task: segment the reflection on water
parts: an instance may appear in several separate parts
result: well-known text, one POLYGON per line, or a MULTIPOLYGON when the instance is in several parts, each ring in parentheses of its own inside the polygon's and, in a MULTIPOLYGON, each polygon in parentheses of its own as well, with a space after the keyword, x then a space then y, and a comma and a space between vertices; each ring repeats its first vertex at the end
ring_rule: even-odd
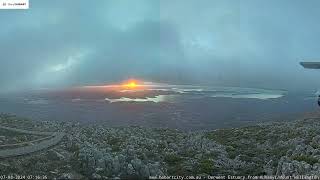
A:
POLYGON ((238 98, 247 98, 251 99, 251 98, 264 100, 271 99, 280 98, 284 96, 283 94, 234 94, 236 95, 230 94, 216 94, 218 95, 213 95, 210 97, 221 97, 238 98))
POLYGON ((105 98, 105 100, 111 102, 109 103, 120 102, 152 102, 156 103, 163 102, 170 102, 174 101, 174 99, 179 95, 158 95, 154 97, 138 98, 131 98, 123 97, 116 99, 105 98))
POLYGON ((121 97, 116 98, 112 98, 108 97, 105 99, 111 103, 116 102, 160 102, 167 101, 171 94, 180 95, 178 99, 184 99, 189 97, 189 96, 201 98, 205 98, 211 97, 215 98, 217 97, 232 98, 255 99, 266 100, 271 99, 280 98, 286 95, 288 91, 278 90, 272 90, 252 88, 230 87, 217 87, 195 86, 164 85, 155 87, 147 86, 142 89, 128 89, 118 91, 122 93, 121 97), (128 93, 132 95, 140 92, 145 92, 146 97, 138 98, 127 97, 128 93), (158 96, 151 97, 147 94, 153 92, 159 93, 158 96), (166 92, 166 95, 161 94, 166 92))

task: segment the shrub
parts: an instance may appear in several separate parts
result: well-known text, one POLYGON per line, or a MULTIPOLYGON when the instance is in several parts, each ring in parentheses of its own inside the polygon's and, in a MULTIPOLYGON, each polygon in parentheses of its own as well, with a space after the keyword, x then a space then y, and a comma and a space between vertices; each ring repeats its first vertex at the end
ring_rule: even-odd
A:
POLYGON ((176 154, 170 153, 172 154, 169 154, 165 155, 164 160, 166 162, 170 165, 172 165, 179 164, 182 160, 182 158, 176 154))
POLYGON ((206 160, 202 160, 199 165, 198 173, 202 173, 211 174, 214 168, 213 163, 213 161, 212 160, 204 159, 206 160))
POLYGON ((300 156, 296 156, 292 158, 293 160, 302 161, 306 162, 307 163, 312 165, 319 162, 318 161, 316 158, 315 158, 311 156, 302 155, 300 156))

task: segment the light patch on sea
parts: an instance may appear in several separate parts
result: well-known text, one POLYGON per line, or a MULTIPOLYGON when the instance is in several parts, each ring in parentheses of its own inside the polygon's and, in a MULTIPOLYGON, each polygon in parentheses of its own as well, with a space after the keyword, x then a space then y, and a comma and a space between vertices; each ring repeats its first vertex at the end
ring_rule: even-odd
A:
POLYGON ((263 89, 247 88, 229 87, 231 88, 224 87, 222 88, 218 88, 213 91, 213 94, 210 95, 210 97, 219 97, 238 98, 257 99, 264 100, 280 98, 286 95, 287 93, 287 91, 281 90, 271 90, 263 89))
POLYGON ((26 103, 30 104, 37 105, 42 105, 49 104, 49 101, 44 99, 38 99, 36 100, 30 100, 26 103))
MULTIPOLYGON (((164 86, 156 88, 148 88, 138 91, 159 91, 172 92, 173 94, 162 95, 158 95, 153 97, 135 98, 131 98, 123 96, 123 97, 115 99, 105 98, 105 101, 108 101, 109 103, 124 102, 152 102, 156 103, 163 102, 176 102, 180 100, 185 100, 189 99, 190 100, 196 98, 215 98, 219 97, 224 98, 232 98, 253 99, 257 99, 264 100, 280 98, 286 95, 287 91, 279 90, 272 90, 251 88, 231 87, 213 87, 191 86, 180 86, 176 85, 174 86, 164 86)), ((127 92, 134 92, 137 90, 125 90, 127 91, 120 91, 124 93, 127 92)))
POLYGON ((239 95, 235 94, 233 95, 231 94, 216 94, 218 95, 213 95, 210 97, 220 97, 237 98, 242 98, 255 99, 259 99, 263 100, 272 99, 280 98, 284 96, 283 94, 237 94, 239 95))
POLYGON ((274 90, 262 89, 252 88, 230 87, 212 87, 192 86, 175 86, 170 88, 162 89, 152 89, 150 90, 170 91, 172 92, 181 94, 181 97, 188 95, 194 95, 200 97, 198 98, 205 97, 214 97, 212 98, 221 97, 231 98, 256 99, 264 100, 280 98, 286 95, 288 91, 280 90, 274 90))
POLYGON ((116 99, 105 98, 105 101, 108 101, 109 103, 122 102, 152 102, 156 103, 163 102, 169 102, 174 101, 174 99, 178 96, 176 95, 158 95, 154 97, 138 98, 131 98, 123 97, 116 99))
POLYGON ((81 98, 74 98, 76 99, 71 99, 72 102, 78 102, 82 100, 81 98))

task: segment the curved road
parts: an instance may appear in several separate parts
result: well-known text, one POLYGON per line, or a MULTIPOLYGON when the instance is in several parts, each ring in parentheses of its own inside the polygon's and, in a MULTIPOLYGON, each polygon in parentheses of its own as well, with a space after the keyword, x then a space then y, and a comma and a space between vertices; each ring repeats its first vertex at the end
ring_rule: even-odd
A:
POLYGON ((22 133, 38 135, 49 135, 53 138, 47 139, 46 139, 38 143, 26 146, 10 149, 0 150, 0 160, 1 158, 5 158, 23 155, 31 153, 45 149, 55 145, 59 143, 65 135, 65 133, 61 132, 41 132, 24 130, 2 126, 0 124, 0 129, 4 129, 22 133))
POLYGON ((16 132, 28 134, 39 135, 51 135, 54 133, 52 132, 41 132, 35 131, 25 130, 14 128, 4 126, 0 125, 0 129, 5 129, 10 131, 14 131, 16 132))

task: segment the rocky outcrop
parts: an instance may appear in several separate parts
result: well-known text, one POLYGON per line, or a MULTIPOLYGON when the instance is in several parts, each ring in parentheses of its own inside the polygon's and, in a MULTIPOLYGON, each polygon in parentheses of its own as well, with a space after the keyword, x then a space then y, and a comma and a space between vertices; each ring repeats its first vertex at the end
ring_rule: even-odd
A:
POLYGON ((312 166, 309 164, 303 161, 300 162, 295 160, 292 160, 285 156, 282 156, 278 164, 277 170, 276 174, 279 175, 304 175, 308 173, 312 170, 312 166))

